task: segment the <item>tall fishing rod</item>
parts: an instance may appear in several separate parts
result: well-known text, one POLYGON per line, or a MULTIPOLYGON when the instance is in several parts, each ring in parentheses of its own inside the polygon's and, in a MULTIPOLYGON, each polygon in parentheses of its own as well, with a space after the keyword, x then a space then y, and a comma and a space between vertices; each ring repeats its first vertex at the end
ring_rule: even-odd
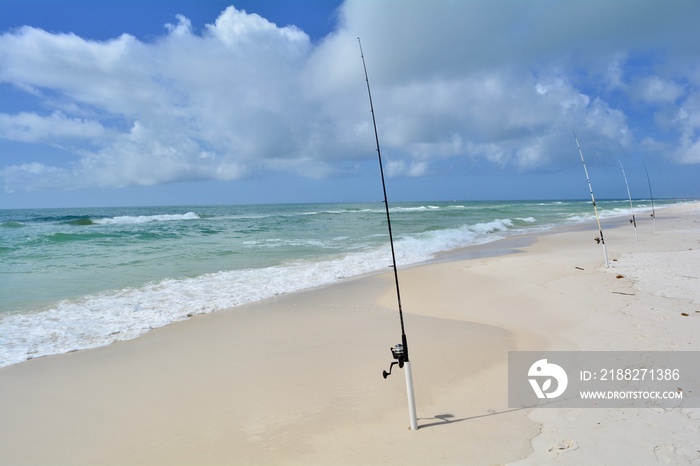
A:
POLYGON ((638 240, 638 236, 636 220, 632 201, 629 187, 625 172, 622 164, 620 160, 618 160, 620 165, 625 183, 627 189, 630 206, 632 213, 632 218, 630 221, 634 226, 635 234, 635 238, 637 242, 638 240))
POLYGON ((598 243, 602 244, 604 253, 606 267, 609 267, 609 263, 607 251, 603 235, 603 232, 593 191, 589 175, 586 166, 583 154, 576 135, 575 131, 573 131, 577 146, 583 166, 587 181, 593 205, 596 219, 599 230, 599 237, 595 239, 598 243))
POLYGON ((405 373, 411 430, 417 430, 417 420, 411 368, 409 358, 407 339, 405 331, 402 309, 397 265, 391 224, 390 213, 385 181, 379 141, 375 115, 366 65, 360 39, 358 36, 358 42, 360 50, 367 87, 375 137, 376 147, 378 158, 382 184, 387 222, 391 249, 392 263, 394 274, 401 330, 401 343, 391 348, 392 356, 396 361, 391 363, 388 371, 382 372, 385 379, 391 374, 391 370, 395 364, 405 369, 405 373))
POLYGON ((649 188, 652 207, 652 212, 651 216, 654 220, 654 230, 656 226, 656 219, 654 207, 654 203, 651 185, 649 176, 646 165, 642 162, 643 166, 645 170, 646 176, 648 183, 649 188))

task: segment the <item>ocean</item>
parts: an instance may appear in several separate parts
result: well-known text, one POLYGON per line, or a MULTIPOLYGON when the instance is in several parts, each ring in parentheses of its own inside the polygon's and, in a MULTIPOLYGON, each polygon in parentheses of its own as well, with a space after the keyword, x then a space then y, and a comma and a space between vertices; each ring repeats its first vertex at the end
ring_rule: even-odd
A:
MULTIPOLYGON (((0 367, 38 357, 105 345, 136 337, 154 329, 196 314, 208 313, 365 274, 386 271, 391 261, 384 203, 347 203, 343 204, 305 204, 0 210, 0 367)), ((508 236, 594 220, 591 201, 532 201, 488 202, 432 202, 390 203, 398 269, 432 260, 438 253, 494 241, 508 236)), ((597 202, 602 218, 631 214, 628 200, 597 202)), ((651 223, 649 201, 634 202, 638 221, 651 223)), ((657 207, 681 202, 674 200, 657 201, 657 207)))

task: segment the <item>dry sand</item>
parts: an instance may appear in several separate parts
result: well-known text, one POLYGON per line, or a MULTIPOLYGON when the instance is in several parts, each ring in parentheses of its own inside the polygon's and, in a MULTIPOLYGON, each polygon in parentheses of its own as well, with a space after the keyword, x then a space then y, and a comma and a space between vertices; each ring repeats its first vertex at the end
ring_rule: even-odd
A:
POLYGON ((602 248, 593 241, 598 229, 592 226, 500 242, 451 254, 453 260, 400 270, 401 290, 416 393, 419 431, 410 431, 403 373, 399 370, 385 381, 380 374, 392 360, 389 348, 401 340, 392 273, 370 276, 191 319, 152 331, 144 337, 101 348, 38 359, 0 369, 0 465, 19 465, 398 464, 700 464, 700 409, 509 409, 507 398, 507 353, 513 350, 700 350, 700 203, 659 210, 656 225, 646 216, 639 221, 639 242, 627 220, 603 224, 612 267, 604 268, 602 248), (491 255, 514 249, 509 255, 491 255))

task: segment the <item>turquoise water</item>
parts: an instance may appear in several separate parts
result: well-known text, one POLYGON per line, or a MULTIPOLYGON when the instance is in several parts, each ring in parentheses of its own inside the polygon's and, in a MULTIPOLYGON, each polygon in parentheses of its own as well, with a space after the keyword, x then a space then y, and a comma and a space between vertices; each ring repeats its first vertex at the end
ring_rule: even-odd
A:
MULTIPOLYGON (((104 345, 120 340, 128 339, 193 314, 206 313, 385 269, 391 262, 384 206, 381 202, 349 204, 324 204, 8 210, 0 210, 0 367, 39 356, 104 345)), ((399 268, 431 260, 437 253, 492 241, 506 236, 594 219, 590 201, 391 203, 391 217, 399 268)), ((629 214, 629 201, 599 201, 602 218, 629 214)), ((648 202, 638 201, 635 206, 640 221, 652 221, 640 212, 649 208, 648 202)))

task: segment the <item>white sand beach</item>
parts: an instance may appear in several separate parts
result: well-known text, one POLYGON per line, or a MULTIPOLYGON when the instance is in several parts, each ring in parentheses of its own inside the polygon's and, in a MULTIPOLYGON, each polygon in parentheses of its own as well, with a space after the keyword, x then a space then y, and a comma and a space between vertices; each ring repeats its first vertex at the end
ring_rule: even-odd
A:
POLYGON ((381 375, 392 360, 389 348, 401 340, 392 273, 373 275, 207 315, 201 315, 153 331, 140 338, 95 349, 36 359, 0 369, 0 465, 171 465, 296 464, 301 465, 424 464, 700 464, 700 409, 509 409, 507 375, 508 350, 700 350, 700 203, 657 210, 656 226, 648 214, 638 215, 639 241, 626 218, 603 223, 611 267, 606 269, 595 223, 453 252, 445 261, 400 270, 402 301, 414 378, 419 430, 410 432, 403 373, 398 369, 385 381, 381 375))

